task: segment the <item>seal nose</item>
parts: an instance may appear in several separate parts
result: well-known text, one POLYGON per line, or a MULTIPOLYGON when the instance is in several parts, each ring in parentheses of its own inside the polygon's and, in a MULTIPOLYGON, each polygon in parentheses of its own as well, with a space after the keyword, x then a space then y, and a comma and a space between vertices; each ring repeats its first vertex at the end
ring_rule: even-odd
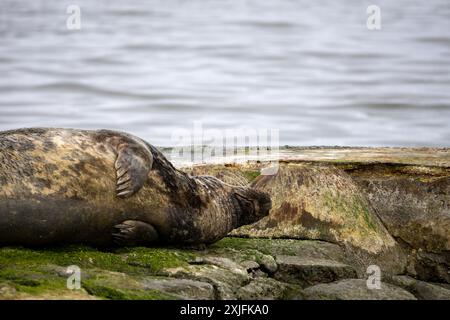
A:
POLYGON ((271 200, 268 194, 264 192, 256 190, 252 188, 240 188, 235 190, 233 194, 236 205, 237 226, 240 226, 253 223, 268 215, 271 208, 271 200))

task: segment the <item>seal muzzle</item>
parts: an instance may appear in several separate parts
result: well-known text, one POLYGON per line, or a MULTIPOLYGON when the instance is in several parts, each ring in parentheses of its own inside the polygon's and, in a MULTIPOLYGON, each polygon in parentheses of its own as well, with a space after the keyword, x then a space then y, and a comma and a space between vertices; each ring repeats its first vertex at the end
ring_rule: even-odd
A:
POLYGON ((236 211, 238 225, 237 227, 244 225, 253 223, 268 215, 272 205, 271 200, 268 194, 264 192, 249 188, 250 189, 243 189, 235 191, 234 196, 236 200, 237 204, 237 213, 236 211))

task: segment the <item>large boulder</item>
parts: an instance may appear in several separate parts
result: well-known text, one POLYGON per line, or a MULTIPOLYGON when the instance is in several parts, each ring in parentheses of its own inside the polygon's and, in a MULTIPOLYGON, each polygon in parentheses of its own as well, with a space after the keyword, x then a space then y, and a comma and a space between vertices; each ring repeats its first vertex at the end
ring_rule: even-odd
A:
POLYGON ((272 278, 266 277, 259 277, 252 281, 248 284, 238 289, 236 294, 236 298, 240 300, 276 300, 283 299, 289 297, 290 287, 288 284, 278 281, 272 278))
POLYGON ((405 289, 415 295, 418 299, 423 300, 450 300, 450 285, 444 286, 446 285, 440 284, 430 283, 418 280, 408 276, 395 276, 391 279, 392 283, 405 289))
POLYGON ((285 282, 297 284, 301 286, 311 285, 319 283, 325 283, 347 278, 353 278, 357 276, 356 271, 350 266, 346 264, 332 260, 325 259, 307 258, 300 256, 287 256, 281 255, 276 257, 276 261, 278 265, 278 269, 274 275, 275 279, 285 282))
POLYGON ((370 203, 392 236, 403 245, 409 256, 408 273, 428 281, 446 281, 450 284, 450 167, 437 167, 402 165, 393 165, 389 166, 378 164, 350 173, 352 177, 365 193, 370 203))
MULTIPOLYGON (((380 265, 387 274, 402 273, 406 265, 406 258, 399 246, 386 229, 374 212, 365 196, 357 185, 348 174, 341 170, 332 166, 326 166, 307 163, 281 163, 276 175, 259 175, 256 179, 254 174, 252 183, 254 187, 269 193, 272 199, 272 209, 269 215, 257 223, 234 230, 231 235, 241 237, 264 238, 283 238, 320 240, 335 243, 345 248, 360 277, 364 274, 368 266, 374 264, 380 265)), ((216 166, 198 166, 189 172, 196 174, 210 174, 223 179, 229 183, 242 184, 249 179, 258 167, 249 165, 216 166), (240 178, 235 177, 241 172, 240 178)))
POLYGON ((303 292, 303 298, 307 300, 416 300, 416 298, 409 292, 399 287, 386 283, 381 283, 380 289, 369 289, 364 279, 347 279, 327 284, 320 284, 307 288, 303 292))
POLYGON ((369 265, 374 264, 380 265, 389 273, 402 272, 406 264, 406 260, 398 244, 388 232, 375 213, 364 195, 348 174, 334 167, 305 164, 281 164, 276 175, 270 176, 259 176, 254 182, 253 186, 271 194, 273 206, 269 216, 252 225, 235 230, 232 234, 238 236, 307 239, 323 240, 339 244, 346 248, 348 252, 353 254, 355 263, 359 265, 360 274, 364 272, 369 265))
POLYGON ((269 216, 252 225, 242 227, 232 232, 233 236, 324 240, 338 244, 343 247, 356 265, 358 273, 361 277, 370 264, 381 266, 383 277, 406 272, 425 281, 450 282, 450 149, 419 148, 285 148, 280 151, 278 171, 273 175, 257 175, 258 171, 271 163, 264 160, 253 162, 223 165, 203 165, 187 170, 194 174, 211 174, 230 183, 240 184, 251 183, 255 187, 268 192, 272 196, 273 206, 269 216))

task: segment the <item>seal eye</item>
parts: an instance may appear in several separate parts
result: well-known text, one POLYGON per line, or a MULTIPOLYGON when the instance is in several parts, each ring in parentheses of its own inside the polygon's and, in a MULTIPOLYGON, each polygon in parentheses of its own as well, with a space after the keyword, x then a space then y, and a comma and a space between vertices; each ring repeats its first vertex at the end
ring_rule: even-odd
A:
POLYGON ((241 214, 252 216, 255 214, 255 207, 254 202, 245 197, 238 193, 236 193, 234 194, 237 200, 240 210, 239 210, 241 214))

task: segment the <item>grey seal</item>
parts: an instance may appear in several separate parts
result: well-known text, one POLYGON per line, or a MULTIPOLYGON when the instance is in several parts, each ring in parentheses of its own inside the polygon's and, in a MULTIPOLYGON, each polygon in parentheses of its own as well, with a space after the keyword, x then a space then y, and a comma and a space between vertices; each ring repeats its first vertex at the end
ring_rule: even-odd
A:
POLYGON ((209 176, 191 176, 175 168, 158 149, 138 137, 126 133, 107 130, 88 130, 45 128, 32 128, 0 132, 0 245, 26 245, 33 246, 63 244, 82 244, 98 246, 113 246, 192 245, 212 243, 227 235, 234 228, 255 222, 268 214, 271 207, 270 197, 265 193, 249 187, 233 186, 209 176))

